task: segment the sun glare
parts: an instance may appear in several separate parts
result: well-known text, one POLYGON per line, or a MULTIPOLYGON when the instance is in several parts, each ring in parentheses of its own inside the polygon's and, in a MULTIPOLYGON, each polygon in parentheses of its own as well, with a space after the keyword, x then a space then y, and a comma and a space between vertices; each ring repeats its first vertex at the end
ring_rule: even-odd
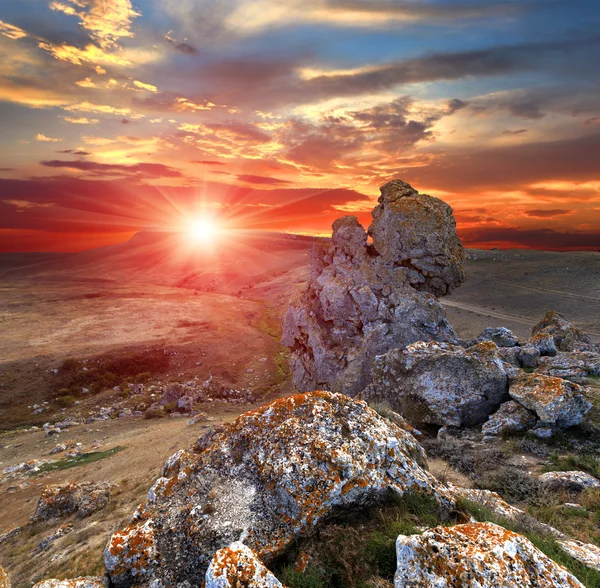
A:
POLYGON ((214 241, 220 231, 217 221, 213 218, 207 217, 200 217, 190 221, 188 227, 188 233, 192 241, 197 243, 208 244, 214 241))

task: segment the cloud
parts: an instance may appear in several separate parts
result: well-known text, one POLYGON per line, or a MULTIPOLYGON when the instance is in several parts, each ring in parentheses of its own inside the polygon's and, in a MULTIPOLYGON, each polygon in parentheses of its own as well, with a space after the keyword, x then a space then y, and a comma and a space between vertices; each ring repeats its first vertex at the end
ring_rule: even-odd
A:
POLYGON ((81 25, 99 45, 105 49, 113 48, 121 38, 134 36, 131 28, 132 20, 141 15, 132 8, 131 0, 66 0, 62 1, 54 0, 49 4, 52 10, 59 11, 71 16, 79 17, 81 25))
POLYGON ((28 36, 26 32, 22 29, 14 25, 9 24, 4 22, 0 20, 0 34, 4 35, 10 39, 17 40, 28 36))
POLYGON ((75 118, 73 117, 64 116, 61 118, 67 122, 74 124, 83 124, 87 125, 91 124, 95 124, 99 122, 99 119, 92 119, 84 117, 75 118))
POLYGON ((292 183, 288 181, 276 178, 246 174, 241 174, 236 177, 240 181, 253 184, 262 185, 279 185, 292 183))
POLYGON ((43 203, 33 202, 25 200, 2 200, 3 203, 13 206, 20 212, 28 209, 37 208, 50 208, 56 205, 53 203, 43 203))
POLYGON ((502 131, 503 136, 504 135, 519 135, 528 132, 527 129, 520 129, 512 130, 509 129, 502 131))
POLYGON ((567 215, 572 214, 573 210, 563 209, 532 209, 530 210, 526 210, 525 213, 528 216, 538 218, 550 218, 554 217, 567 215))
POLYGON ((91 77, 88 77, 83 80, 77 81, 75 82, 78 86, 86 88, 97 88, 96 84, 92 81, 91 77))
POLYGON ((142 81, 135 80, 134 82, 133 80, 133 85, 143 90, 149 91, 155 94, 158 90, 156 86, 149 84, 141 82, 142 81))
POLYGON ((218 165, 216 166, 225 165, 227 164, 225 162, 210 160, 192 160, 191 163, 205 165, 209 165, 213 166, 218 165))
POLYGON ((36 142, 37 141, 44 142, 60 142, 64 139, 60 138, 54 138, 45 136, 44 134, 38 133, 35 137, 36 142))
POLYGON ((65 149, 66 150, 60 150, 56 153, 67 154, 71 153, 75 155, 85 156, 93 154, 90 152, 85 151, 81 150, 65 149))
POLYGON ((197 49, 188 43, 184 42, 180 42, 171 37, 168 33, 165 37, 165 39, 169 45, 178 51, 186 55, 193 56, 198 54, 199 52, 197 49))
POLYGON ((125 115, 129 115, 133 112, 129 108, 121 107, 117 107, 109 105, 99 105, 86 101, 63 107, 64 110, 76 112, 103 113, 108 114, 125 115))
POLYGON ((83 49, 73 46, 65 44, 57 45, 44 41, 40 41, 38 45, 41 49, 45 50, 57 60, 66 61, 77 65, 81 65, 85 63, 91 63, 96 64, 100 63, 118 66, 131 66, 132 62, 121 53, 108 53, 98 46, 90 44, 83 49))
POLYGON ((513 115, 518 117, 535 120, 543 118, 546 114, 540 110, 540 104, 534 101, 528 101, 526 102, 522 102, 512 103, 508 105, 509 112, 513 115))
POLYGON ((54 168, 67 168, 89 172, 94 175, 102 176, 103 174, 116 175, 135 176, 143 179, 148 178, 173 178, 182 177, 181 172, 167 165, 155 163, 139 163, 130 165, 114 164, 106 164, 82 160, 67 161, 57 160, 49 160, 39 162, 44 166, 54 168))

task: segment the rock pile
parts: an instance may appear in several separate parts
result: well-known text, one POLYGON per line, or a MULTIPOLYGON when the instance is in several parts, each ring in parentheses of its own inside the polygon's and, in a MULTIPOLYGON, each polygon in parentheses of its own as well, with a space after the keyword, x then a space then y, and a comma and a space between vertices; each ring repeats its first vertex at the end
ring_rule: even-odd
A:
POLYGON ((312 530, 315 525, 335 509, 359 506, 393 492, 400 494, 411 492, 424 493, 434 497, 445 508, 454 503, 449 492, 422 467, 424 456, 423 450, 411 435, 372 410, 363 402, 330 392, 314 392, 282 399, 242 415, 234 422, 201 438, 191 450, 181 451, 167 461, 163 473, 151 489, 146 503, 139 508, 129 525, 113 535, 105 551, 105 564, 115 587, 131 586, 133 582, 161 585, 201 585, 213 554, 240 539, 266 564, 285 550, 295 538, 312 530))
POLYGON ((464 251, 456 235, 451 208, 441 200, 419 193, 403 181, 392 181, 382 187, 378 205, 373 212, 373 221, 367 233, 354 216, 347 216, 334 221, 332 243, 315 248, 311 254, 311 269, 308 287, 289 308, 283 322, 283 343, 291 349, 290 364, 296 389, 307 391, 323 388, 355 396, 371 382, 371 369, 375 356, 417 341, 436 341, 456 342, 455 334, 446 319, 444 310, 435 297, 449 293, 464 281, 464 251), (367 243, 368 234, 373 238, 372 244, 367 243))
POLYGON ((600 352, 598 345, 594 343, 590 336, 574 327, 567 319, 557 312, 550 310, 544 317, 532 330, 532 337, 538 340, 543 336, 551 336, 555 346, 558 351, 569 352, 590 352, 596 354, 600 352))

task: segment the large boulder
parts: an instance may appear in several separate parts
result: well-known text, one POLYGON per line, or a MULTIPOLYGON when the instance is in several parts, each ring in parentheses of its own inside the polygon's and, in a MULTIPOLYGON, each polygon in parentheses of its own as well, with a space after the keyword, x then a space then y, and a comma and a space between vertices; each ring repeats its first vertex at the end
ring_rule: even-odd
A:
POLYGON ((527 538, 491 523, 471 523, 448 527, 440 527, 427 531, 420 535, 406 536, 400 535, 396 541, 397 567, 394 582, 394 588, 450 588, 458 586, 484 588, 555 588, 583 588, 582 584, 564 568, 539 551, 527 538))
POLYGON ((540 475, 539 480, 542 485, 553 490, 563 490, 573 492, 581 492, 588 489, 600 489, 600 481, 588 473, 583 471, 553 471, 540 475))
POLYGON ((404 349, 394 349, 377 358, 373 371, 373 383, 364 393, 370 399, 384 402, 411 422, 454 426, 458 427, 480 424, 508 398, 508 377, 496 344, 490 341, 485 341, 465 349, 457 345, 435 342, 419 342, 409 345, 404 349))
POLYGON ((75 513, 82 517, 90 516, 93 512, 103 509, 108 504, 114 484, 106 482, 93 483, 89 482, 79 483, 68 482, 60 485, 48 486, 43 488, 35 511, 31 518, 32 522, 37 522, 66 516, 75 513))
POLYGON ((316 247, 311 254, 311 270, 308 286, 290 306, 284 318, 282 342, 291 349, 290 362, 295 388, 304 391, 325 388, 355 396, 371 382, 371 368, 375 357, 393 348, 404 347, 413 342, 434 340, 456 342, 455 334, 447 320, 443 308, 432 294, 445 294, 465 280, 463 265, 464 252, 455 232, 455 224, 449 207, 440 200, 418 194, 405 183, 392 182, 383 186, 379 205, 373 212, 374 220, 368 232, 373 236, 373 245, 367 243, 367 233, 354 216, 346 216, 335 221, 331 243, 316 247), (398 192, 399 184, 405 187, 398 192))
POLYGON ((229 546, 221 549, 215 553, 207 571, 205 588, 236 588, 240 587, 249 588, 284 588, 283 584, 270 572, 247 546, 240 542, 236 542, 229 546))
POLYGON ((598 345, 592 340, 590 336, 574 327, 572 323, 556 311, 550 310, 546 314, 542 320, 533 327, 532 332, 532 336, 543 335, 541 334, 551 335, 554 341, 557 350, 567 352, 586 352, 599 353, 598 345))
POLYGON ((484 437, 488 437, 501 436, 508 433, 523 431, 528 429, 534 426, 536 422, 536 415, 518 403, 513 401, 507 401, 501 405, 499 409, 489 417, 488 421, 483 424, 482 431, 484 437))
POLYGON ((558 378, 535 373, 523 373, 511 382, 509 393, 512 399, 536 414, 539 419, 544 423, 561 428, 566 428, 580 424, 584 416, 592 407, 591 403, 584 398, 582 387, 574 383, 558 378))
POLYGON ((600 376, 600 354, 589 352, 558 352, 554 357, 542 357, 536 372, 546 375, 553 376, 577 382, 593 376, 600 376))
POLYGON ((281 399, 242 415, 235 421, 200 438, 192 449, 180 452, 166 463, 163 474, 149 491, 148 500, 136 512, 129 525, 114 534, 105 550, 105 565, 115 587, 131 586, 134 582, 152 585, 201 585, 213 553, 240 539, 266 564, 282 552, 298 537, 309 533, 321 519, 341 508, 358 507, 392 493, 418 492, 433 496, 443 508, 453 503, 451 495, 424 467, 424 452, 413 436, 372 410, 364 403, 339 394, 320 391, 281 399))
POLYGON ((504 327, 488 327, 475 339, 474 343, 485 341, 493 341, 499 347, 513 348, 519 344, 518 338, 508 329, 504 327))

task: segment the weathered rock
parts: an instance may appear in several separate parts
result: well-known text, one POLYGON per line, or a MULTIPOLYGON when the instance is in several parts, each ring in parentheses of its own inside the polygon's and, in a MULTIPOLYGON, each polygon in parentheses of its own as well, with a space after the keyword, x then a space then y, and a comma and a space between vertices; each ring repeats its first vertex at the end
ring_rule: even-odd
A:
POLYGON ((44 538, 39 544, 39 550, 43 551, 49 548, 56 541, 74 530, 74 524, 65 524, 67 525, 62 525, 52 533, 44 538))
POLYGON ((600 547, 593 544, 588 544, 575 540, 558 541, 559 546, 569 555, 583 564, 600 572, 600 547))
POLYGON ((425 463, 423 450, 412 436, 375 412, 363 402, 330 392, 312 392, 278 400, 241 416, 235 422, 220 427, 200 438, 192 450, 181 451, 166 463, 163 473, 149 492, 147 502, 139 508, 128 526, 114 534, 105 551, 105 564, 115 587, 130 586, 133 582, 163 585, 202 584, 212 553, 241 539, 265 564, 286 549, 296 537, 309 533, 320 520, 337 508, 358 506, 381 497, 390 491, 402 494, 409 491, 427 493, 444 505, 452 502, 451 494, 419 464, 425 463))
POLYGON ((558 377, 576 382, 581 381, 592 376, 600 376, 600 354, 588 352, 574 352, 570 353, 560 352, 553 357, 544 357, 540 360, 537 372, 546 375, 558 377))
POLYGON ((539 479, 542 484, 547 487, 556 490, 564 490, 578 492, 588 489, 596 489, 600 488, 600 481, 588 473, 581 471, 553 471, 541 475, 539 479))
POLYGON ((250 549, 240 542, 236 542, 231 545, 221 549, 215 553, 206 574, 206 588, 237 588, 241 586, 248 588, 284 588, 283 584, 265 567, 250 549))
POLYGON ((582 393, 583 389, 577 384, 558 378, 534 373, 530 374, 524 373, 511 383, 509 393, 513 400, 535 413, 543 423, 554 425, 560 428, 567 428, 581 423, 583 417, 592 407, 591 403, 585 399, 582 393))
POLYGON ((552 356, 556 355, 557 351, 556 345, 554 339, 552 335, 548 333, 538 333, 538 334, 531 336, 526 344, 537 348, 541 356, 552 356))
POLYGON ((68 482, 60 485, 44 487, 34 513, 31 518, 32 522, 37 522, 69 515, 75 513, 82 517, 88 516, 94 512, 103 509, 108 503, 113 484, 105 482, 95 483, 86 482, 79 483, 68 482))
POLYGON ((44 580, 35 584, 32 588, 104 588, 108 585, 104 582, 104 578, 98 577, 81 577, 77 578, 64 580, 54 579, 44 580))
POLYGON ((597 344, 585 333, 575 328, 567 319, 557 312, 552 310, 547 312, 543 319, 532 328, 532 335, 535 336, 541 334, 548 334, 552 336, 557 350, 565 352, 586 352, 599 353, 600 351, 597 344))
POLYGON ((529 345, 518 347, 519 352, 518 357, 521 367, 526 368, 534 368, 539 365, 540 357, 540 351, 535 346, 529 345))
POLYGON ((332 243, 315 248, 311 254, 311 271, 308 287, 290 306, 284 318, 282 342, 291 349, 290 363, 294 384, 299 390, 308 391, 322 387, 354 396, 371 382, 370 372, 374 357, 394 348, 401 348, 413 342, 435 340, 455 342, 456 338, 442 307, 430 293, 445 294, 464 281, 463 259, 464 252, 455 232, 455 224, 449 207, 441 201, 418 193, 402 182, 392 182, 383 186, 379 206, 373 211, 374 221, 369 229, 374 245, 367 245, 367 234, 355 217, 347 216, 334 221, 332 243))
POLYGON ((527 538, 491 523, 470 523, 451 527, 440 527, 427 531, 420 535, 406 536, 400 535, 396 541, 397 567, 394 583, 395 588, 451 588, 457 586, 484 588, 498 588, 583 587, 581 583, 564 568, 553 561, 540 551, 527 538))
POLYGON ((447 486, 456 498, 464 498, 474 503, 479 504, 487 508, 499 516, 509 519, 515 520, 526 516, 526 513, 520 509, 511 505, 502 499, 498 493, 489 490, 466 488, 449 483, 447 486))
POLYGON ((0 588, 11 588, 11 585, 9 577, 5 570, 1 567, 0 568, 0 588))
POLYGON ((496 344, 487 340, 466 349, 457 345, 434 342, 419 342, 409 345, 404 349, 394 349, 377 358, 373 370, 373 383, 365 393, 368 398, 389 403, 391 407, 412 422, 457 426, 467 426, 482 423, 508 396, 508 378, 496 344))
POLYGON ((500 436, 507 433, 526 430, 532 427, 536 421, 536 415, 515 401, 509 401, 502 404, 494 414, 490 416, 487 422, 483 424, 482 429, 483 436, 500 436))
POLYGON ((484 341, 492 341, 500 348, 504 347, 511 348, 517 346, 519 342, 517 337, 508 329, 504 327, 488 327, 472 342, 475 344, 484 341))

